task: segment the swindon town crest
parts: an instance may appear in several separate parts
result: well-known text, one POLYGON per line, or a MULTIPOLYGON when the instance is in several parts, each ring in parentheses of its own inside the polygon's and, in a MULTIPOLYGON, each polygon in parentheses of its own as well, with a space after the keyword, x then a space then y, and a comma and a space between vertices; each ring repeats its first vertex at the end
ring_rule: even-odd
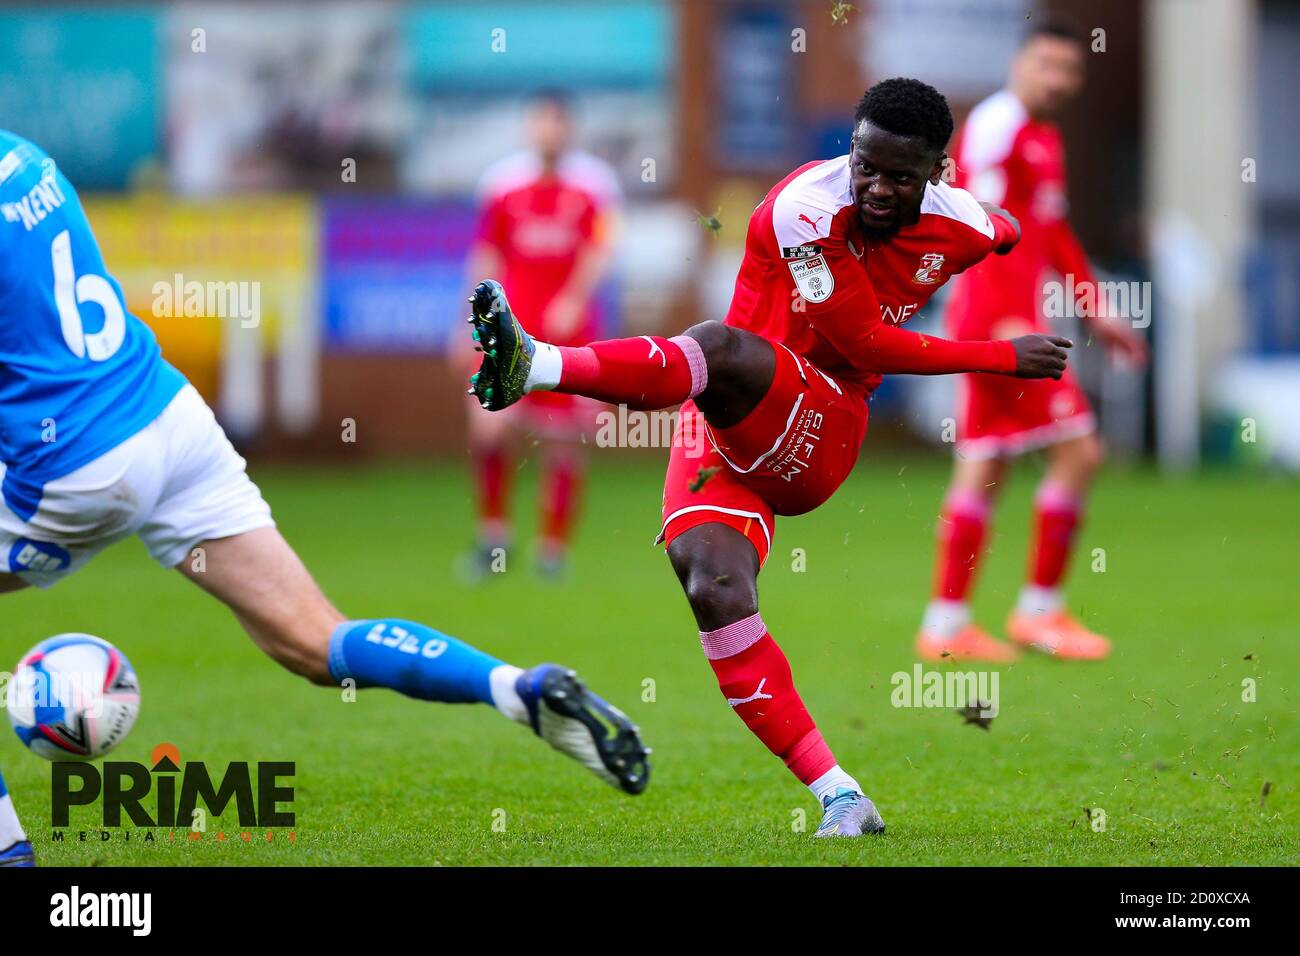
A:
POLYGON ((942 276, 940 272, 945 260, 945 255, 937 253, 926 253, 920 259, 921 264, 913 276, 913 281, 919 284, 934 284, 942 280, 942 276))

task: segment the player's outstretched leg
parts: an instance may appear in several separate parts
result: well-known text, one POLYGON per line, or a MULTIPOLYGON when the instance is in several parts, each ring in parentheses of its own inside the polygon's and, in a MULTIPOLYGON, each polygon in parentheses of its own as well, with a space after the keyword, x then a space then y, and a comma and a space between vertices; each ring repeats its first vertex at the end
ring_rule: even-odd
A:
POLYGON ((415 622, 390 618, 341 622, 334 631, 329 644, 329 673, 337 685, 353 679, 358 687, 386 687, 418 699, 453 703, 486 702, 518 722, 527 723, 537 735, 611 784, 635 795, 645 789, 648 778, 647 753, 633 724, 622 712, 588 690, 573 670, 547 663, 525 671, 496 659, 455 638, 415 622))
POLYGON ((1081 520, 1086 492, 1104 454, 1097 436, 1091 434, 1053 446, 1049 454, 1049 469, 1035 496, 1035 527, 1028 568, 1028 580, 1007 623, 1008 636, 1022 645, 1061 659, 1096 660, 1110 655, 1110 641, 1090 630, 1066 611, 1061 585, 1081 520))
POLYGON ((470 390, 485 408, 495 411, 508 407, 531 391, 552 390, 643 410, 675 406, 693 398, 712 426, 724 429, 742 420, 760 401, 772 383, 776 362, 772 344, 759 336, 715 322, 700 323, 677 337, 643 336, 602 341, 578 348, 555 346, 532 339, 512 312, 501 285, 492 279, 480 283, 470 300, 473 335, 484 355, 479 371, 472 376, 470 390))
POLYGON ((767 630, 758 611, 756 584, 759 560, 747 537, 722 524, 707 524, 685 531, 669 546, 669 556, 700 626, 700 640, 725 699, 744 723, 816 796, 824 815, 816 836, 856 836, 884 832, 885 825, 871 800, 864 795, 858 783, 839 766, 795 688, 788 661, 767 630))
POLYGON ((0 867, 35 867, 33 848, 20 823, 5 784, 3 774, 0 772, 0 867))
POLYGON ((204 570, 198 572, 187 561, 177 566, 182 573, 229 606, 251 637, 267 654, 290 670, 322 686, 386 687, 417 699, 450 703, 485 703, 530 729, 553 747, 578 761, 605 781, 631 794, 641 793, 648 781, 647 753, 636 728, 624 714, 587 689, 573 671, 548 663, 524 671, 420 623, 394 618, 348 621, 329 603, 294 552, 275 528, 261 528, 247 533, 201 543, 205 556, 204 570))

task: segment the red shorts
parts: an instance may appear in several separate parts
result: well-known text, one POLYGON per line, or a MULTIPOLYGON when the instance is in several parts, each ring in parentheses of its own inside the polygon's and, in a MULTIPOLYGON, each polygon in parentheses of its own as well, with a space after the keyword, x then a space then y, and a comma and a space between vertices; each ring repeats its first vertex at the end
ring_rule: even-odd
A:
MULTIPOLYGON (((1067 370, 1061 380, 1041 379, 1033 380, 975 372, 961 377, 958 389, 959 414, 956 450, 958 456, 971 461, 1010 457, 1094 432, 1097 425, 1089 402, 1071 370, 1067 370)), ((953 338, 982 339, 1007 338, 1043 331, 1037 323, 1010 313, 992 321, 988 310, 968 310, 951 317, 953 338)))
POLYGON ((866 431, 868 414, 865 394, 859 387, 834 380, 781 345, 774 345, 777 359, 773 384, 755 409, 737 425, 716 431, 707 425, 693 401, 683 405, 671 451, 665 483, 660 540, 668 544, 685 531, 705 523, 721 523, 737 529, 753 543, 762 563, 770 552, 775 516, 805 514, 829 499, 852 471, 866 431))

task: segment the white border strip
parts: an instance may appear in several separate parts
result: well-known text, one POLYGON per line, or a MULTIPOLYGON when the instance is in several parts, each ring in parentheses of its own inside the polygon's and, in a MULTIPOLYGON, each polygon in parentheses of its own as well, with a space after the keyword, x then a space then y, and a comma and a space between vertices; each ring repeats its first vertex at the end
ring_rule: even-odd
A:
POLYGON ((680 509, 668 516, 663 523, 661 530, 654 543, 658 544, 664 540, 668 525, 677 518, 685 514, 703 511, 710 511, 725 514, 756 519, 763 531, 769 553, 772 545, 771 532, 761 514, 742 510, 710 505, 697 505, 680 509))
POLYGON ((1004 436, 989 436, 957 442, 956 455, 967 460, 985 460, 1018 455, 1079 437, 1096 431, 1096 421, 1093 413, 1085 412, 1071 417, 1023 431, 1004 436))

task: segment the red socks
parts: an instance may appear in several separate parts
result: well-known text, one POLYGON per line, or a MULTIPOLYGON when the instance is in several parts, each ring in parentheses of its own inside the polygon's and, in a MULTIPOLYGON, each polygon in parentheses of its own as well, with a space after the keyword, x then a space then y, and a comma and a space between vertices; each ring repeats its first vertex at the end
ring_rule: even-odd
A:
POLYGON ((544 467, 540 526, 543 552, 552 558, 562 556, 570 540, 576 517, 578 499, 581 491, 583 471, 580 461, 574 455, 562 454, 554 456, 544 467))
POLYGON ((950 492, 938 524, 938 548, 933 595, 936 600, 965 601, 981 556, 986 533, 989 504, 986 498, 970 490, 958 489, 950 492))
POLYGON ((678 405, 700 393, 707 384, 707 369, 701 348, 695 340, 687 336, 666 338, 655 335, 596 342, 581 348, 558 347, 562 362, 560 380, 554 391, 584 395, 597 400, 643 410, 663 408, 678 405))
POLYGON ((507 463, 504 451, 496 447, 472 452, 476 484, 478 515, 481 538, 496 541, 504 537, 505 530, 507 483, 507 463))
POLYGON ((755 614, 715 631, 700 633, 701 643, 718 680, 723 695, 749 729, 776 755, 781 758, 800 781, 809 785, 836 766, 836 761, 795 689, 788 661, 768 632, 759 614, 755 614))
POLYGON ((1081 503, 1076 495, 1066 487, 1048 479, 1040 486, 1035 498, 1035 538, 1030 554, 1028 574, 1031 584, 1044 588, 1057 588, 1063 576, 1080 522, 1081 503))

